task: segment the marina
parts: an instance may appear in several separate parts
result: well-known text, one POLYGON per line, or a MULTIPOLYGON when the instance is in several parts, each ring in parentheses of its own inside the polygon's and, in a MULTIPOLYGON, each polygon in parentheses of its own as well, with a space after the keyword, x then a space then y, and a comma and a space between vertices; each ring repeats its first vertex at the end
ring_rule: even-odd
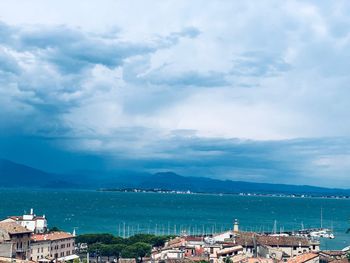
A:
POLYGON ((320 229, 320 209, 323 208, 323 228, 330 229, 336 238, 320 238, 321 247, 325 249, 341 249, 349 245, 350 235, 345 232, 349 228, 350 208, 350 201, 345 199, 298 198, 215 195, 185 195, 150 193, 127 193, 63 190, 59 191, 50 191, 40 190, 35 192, 23 190, 7 189, 0 192, 0 198, 3 202, 0 207, 0 216, 5 217, 9 214, 15 214, 19 211, 24 211, 31 207, 40 213, 45 213, 50 220, 50 226, 58 226, 67 231, 71 231, 76 228, 77 233, 111 233, 117 236, 125 237, 140 233, 147 233, 161 235, 173 234, 180 235, 184 232, 188 235, 207 235, 232 229, 232 221, 235 217, 240 221, 240 230, 261 233, 277 234, 281 232, 305 234, 305 229, 320 229), (287 212, 285 207, 292 207, 287 212), (54 206, 50 201, 54 199, 54 206))

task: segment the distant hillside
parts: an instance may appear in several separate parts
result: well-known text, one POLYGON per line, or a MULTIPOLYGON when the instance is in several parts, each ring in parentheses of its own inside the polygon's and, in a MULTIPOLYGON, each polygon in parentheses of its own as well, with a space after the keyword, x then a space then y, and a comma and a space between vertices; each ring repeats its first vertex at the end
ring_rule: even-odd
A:
POLYGON ((36 186, 40 185, 44 182, 47 182, 52 179, 50 174, 34 168, 27 166, 15 163, 11 161, 0 159, 0 177, 1 181, 0 186, 16 186, 21 185, 32 186, 36 186))
POLYGON ((158 173, 139 184, 139 188, 144 189, 153 189, 155 188, 171 190, 182 190, 184 191, 189 190, 194 192, 215 193, 257 193, 266 194, 270 193, 293 194, 327 195, 350 195, 350 189, 336 189, 302 185, 271 184, 265 183, 258 183, 226 180, 222 180, 200 177, 184 177, 171 172, 164 173, 158 173))
POLYGON ((165 172, 153 174, 145 173, 139 173, 127 171, 109 172, 92 172, 86 171, 71 175, 65 174, 54 174, 43 171, 27 166, 15 163, 11 161, 0 159, 0 187, 29 187, 52 188, 86 188, 90 189, 107 188, 135 188, 148 190, 153 189, 175 190, 208 193, 253 193, 270 194, 268 193, 323 195, 343 195, 350 196, 350 190, 325 188, 321 187, 277 184, 259 183, 214 179, 203 177, 185 177, 172 172, 165 172))
POLYGON ((0 159, 0 187, 52 187, 56 188, 69 186, 70 187, 77 185, 73 183, 65 180, 64 176, 48 173, 41 170, 7 160, 3 159, 0 159))

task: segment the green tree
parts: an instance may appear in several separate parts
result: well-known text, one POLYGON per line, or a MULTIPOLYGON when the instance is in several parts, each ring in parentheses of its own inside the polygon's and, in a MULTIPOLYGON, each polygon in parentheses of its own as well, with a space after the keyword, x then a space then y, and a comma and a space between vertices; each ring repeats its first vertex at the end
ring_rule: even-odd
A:
POLYGON ((114 237, 112 241, 113 244, 125 244, 126 240, 124 238, 117 236, 118 237, 114 237))
POLYGON ((125 246, 122 250, 121 254, 122 258, 135 258, 134 250, 130 247, 132 246, 125 246))
POLYGON ((109 261, 110 256, 113 256, 113 252, 112 245, 108 244, 107 245, 103 244, 102 244, 100 248, 100 255, 103 256, 107 256, 107 261, 109 261))
POLYGON ((232 259, 230 257, 226 257, 224 261, 224 263, 232 263, 232 259))
POLYGON ((80 263, 80 259, 79 258, 75 258, 73 261, 73 263, 80 263))
POLYGON ((51 228, 50 227, 49 232, 60 232, 61 230, 57 227, 55 226, 51 228))
POLYGON ((125 249, 126 245, 124 244, 113 244, 112 247, 112 254, 117 260, 118 263, 119 261, 119 260, 122 254, 122 251, 125 249))
POLYGON ((105 233, 101 234, 86 234, 80 235, 76 237, 76 243, 87 243, 88 245, 96 243, 110 244, 115 243, 113 242, 117 239, 111 234, 105 233))
POLYGON ((170 238, 167 236, 157 236, 150 234, 138 234, 128 238, 126 242, 130 245, 135 243, 140 242, 147 243, 153 246, 160 247, 160 246, 164 246, 164 243, 170 238))
POLYGON ((137 262, 139 258, 141 260, 138 262, 143 262, 143 258, 150 255, 152 247, 151 245, 143 242, 138 242, 132 245, 131 244, 131 248, 134 254, 134 258, 135 258, 137 262))
POLYGON ((143 258, 146 256, 149 256, 151 252, 151 245, 143 242, 138 242, 131 245, 125 247, 122 251, 122 253, 121 253, 123 258, 135 258, 136 262, 143 262, 143 258))
POLYGON ((96 244, 92 244, 88 246, 88 252, 91 253, 97 253, 95 252, 100 251, 102 244, 100 243, 94 243, 96 244))

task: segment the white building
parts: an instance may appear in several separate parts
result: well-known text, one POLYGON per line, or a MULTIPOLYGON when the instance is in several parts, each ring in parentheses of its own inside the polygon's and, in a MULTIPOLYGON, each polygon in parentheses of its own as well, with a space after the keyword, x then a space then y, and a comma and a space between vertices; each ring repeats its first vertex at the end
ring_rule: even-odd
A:
POLYGON ((167 260, 183 260, 184 258, 184 252, 183 250, 175 249, 165 249, 167 250, 163 250, 153 253, 152 256, 152 260, 156 261, 167 260))
POLYGON ((31 242, 31 255, 30 257, 32 261, 39 262, 45 262, 55 260, 57 259, 58 262, 65 262, 76 258, 80 258, 75 254, 75 236, 69 233, 63 232, 52 232, 47 234, 36 234, 32 235, 31 242))
POLYGON ((1 221, 2 222, 15 222, 35 233, 42 233, 46 232, 47 228, 47 221, 45 217, 45 215, 41 216, 36 216, 34 213, 33 209, 31 209, 29 214, 25 214, 22 216, 12 216, 6 219, 1 221))

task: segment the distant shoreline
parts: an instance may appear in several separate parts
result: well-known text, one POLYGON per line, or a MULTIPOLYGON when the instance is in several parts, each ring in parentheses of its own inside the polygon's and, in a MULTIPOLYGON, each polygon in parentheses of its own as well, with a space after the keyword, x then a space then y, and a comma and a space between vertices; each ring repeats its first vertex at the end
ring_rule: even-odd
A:
POLYGON ((307 198, 326 199, 349 200, 350 196, 346 195, 329 195, 309 194, 275 193, 265 193, 243 192, 239 193, 221 192, 202 192, 188 191, 176 190, 154 189, 149 189, 127 188, 98 188, 100 189, 92 188, 62 188, 40 187, 17 187, 0 187, 0 191, 5 191, 10 190, 17 191, 33 191, 56 192, 68 191, 77 192, 108 192, 131 193, 143 193, 166 194, 189 195, 202 195, 225 196, 231 196, 264 197, 268 197, 291 198, 307 198))
POLYGON ((191 195, 199 194, 202 195, 211 195, 220 196, 224 195, 241 196, 265 197, 275 197, 296 198, 310 198, 333 199, 350 199, 350 196, 340 195, 323 195, 301 194, 294 194, 272 193, 241 193, 207 192, 195 192, 188 190, 187 191, 181 190, 154 189, 127 188, 101 188, 96 190, 99 192, 109 192, 132 193, 149 193, 168 194, 191 195))

